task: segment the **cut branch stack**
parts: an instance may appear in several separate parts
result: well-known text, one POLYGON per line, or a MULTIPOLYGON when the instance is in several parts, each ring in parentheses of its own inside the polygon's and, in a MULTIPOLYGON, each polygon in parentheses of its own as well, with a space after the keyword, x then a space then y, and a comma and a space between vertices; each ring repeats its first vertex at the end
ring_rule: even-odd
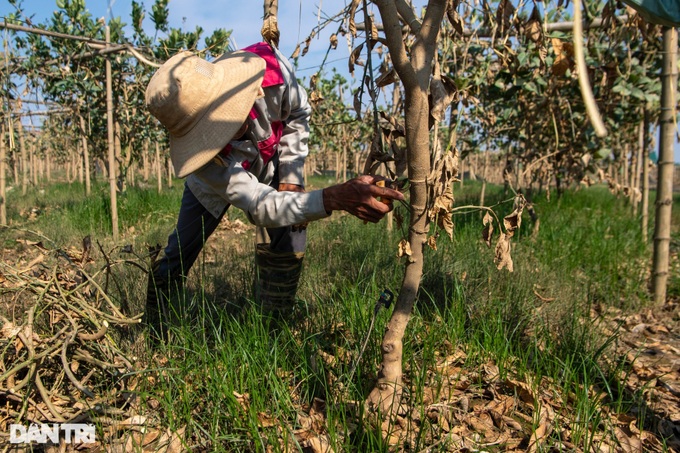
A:
POLYGON ((133 360, 122 351, 118 340, 121 328, 137 324, 141 315, 131 317, 124 315, 96 282, 96 278, 87 274, 82 265, 88 258, 83 254, 75 258, 71 253, 57 251, 57 263, 51 269, 43 263, 45 255, 40 256, 22 270, 0 262, 0 293, 4 302, 13 307, 23 306, 24 316, 12 321, 0 316, 0 437, 9 435, 9 424, 52 423, 95 423, 99 426, 109 425, 129 411, 131 390, 136 386, 133 360), (68 258, 65 266, 63 258, 68 258))

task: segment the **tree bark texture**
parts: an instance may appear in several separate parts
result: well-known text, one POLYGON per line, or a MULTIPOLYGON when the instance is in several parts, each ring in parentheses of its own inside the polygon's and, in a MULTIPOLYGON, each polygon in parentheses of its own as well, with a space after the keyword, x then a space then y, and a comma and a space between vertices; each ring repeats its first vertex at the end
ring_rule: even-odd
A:
POLYGON ((4 120, 0 126, 0 225, 7 225, 7 215, 6 192, 6 152, 7 148, 5 138, 6 132, 4 120))
POLYGON ((173 169, 171 159, 167 158, 166 157, 167 169, 167 187, 170 188, 172 187, 172 183, 173 169))
POLYGON ((52 177, 51 172, 51 157, 50 148, 48 147, 45 152, 45 166, 46 180, 48 183, 51 182, 52 177))
POLYGON ((155 158, 156 170, 157 184, 157 188, 159 195, 162 191, 162 164, 160 156, 160 146, 157 141, 155 144, 155 158))
MULTIPOLYGON (((106 62, 106 94, 107 116, 108 146, 108 156, 109 170, 108 174, 110 194, 110 205, 112 221, 112 232, 113 240, 117 242, 119 234, 118 221, 117 202, 115 161, 114 140, 114 127, 112 89, 111 62, 107 57, 106 62)), ((106 38, 107 44, 110 39, 110 29, 107 25, 106 30, 106 38)))
POLYGON ((85 120, 83 116, 79 114, 79 118, 81 130, 81 139, 83 154, 84 171, 85 185, 85 192, 86 196, 90 196, 91 192, 91 180, 90 167, 89 150, 87 141, 86 126, 85 120))
POLYGON ((149 149, 149 142, 145 139, 142 146, 142 163, 143 181, 148 184, 149 178, 149 155, 148 157, 149 149))
POLYGON ((642 170, 642 205, 641 210, 642 214, 641 219, 641 227, 643 242, 648 243, 649 202, 649 160, 650 138, 649 130, 650 128, 650 116, 649 112, 646 108, 644 111, 643 130, 642 170))
POLYGON ((644 140, 644 121, 640 123, 638 130, 638 144, 636 152, 635 166, 633 184, 633 198, 632 211, 634 216, 637 216, 641 200, 637 194, 641 194, 641 178, 643 158, 644 140))
POLYGON ((489 142, 487 138, 486 144, 486 148, 484 152, 484 162, 482 172, 482 186, 480 194, 480 198, 479 205, 481 206, 485 206, 485 195, 487 183, 489 162, 490 158, 489 142))
POLYGON ((39 160, 37 156, 35 143, 32 139, 28 141, 28 146, 27 146, 30 158, 30 169, 31 181, 34 187, 38 187, 38 170, 39 160))
POLYGON ((422 276, 424 256, 423 251, 428 233, 427 214, 428 193, 427 180, 430 170, 430 153, 428 89, 437 38, 446 7, 446 0, 431 0, 428 5, 423 22, 416 34, 416 38, 410 50, 410 60, 407 54, 402 35, 402 27, 395 3, 388 0, 375 0, 381 15, 388 49, 398 75, 404 86, 405 98, 405 129, 410 187, 411 215, 408 238, 412 251, 406 266, 401 288, 382 343, 382 359, 376 385, 367 398, 368 407, 385 417, 395 414, 399 406, 402 392, 402 377, 403 339, 417 294, 422 276))
POLYGON ((677 109, 677 89, 678 77, 677 56, 678 46, 677 29, 664 27, 663 38, 663 67, 661 77, 662 87, 660 124, 661 130, 660 134, 656 206, 654 241, 653 268, 653 284, 654 300, 658 307, 666 302, 667 285, 669 268, 669 258, 674 168, 673 150, 675 139, 675 121, 677 109))
POLYGON ((17 132, 18 137, 19 141, 20 156, 21 162, 21 176, 22 194, 26 196, 28 187, 29 177, 29 172, 28 153, 26 148, 22 124, 19 117, 16 122, 17 132))
POLYGON ((114 149, 115 161, 117 165, 117 175, 118 173, 117 184, 118 190, 123 194, 126 190, 126 176, 128 168, 122 154, 121 139, 120 123, 114 118, 114 149))

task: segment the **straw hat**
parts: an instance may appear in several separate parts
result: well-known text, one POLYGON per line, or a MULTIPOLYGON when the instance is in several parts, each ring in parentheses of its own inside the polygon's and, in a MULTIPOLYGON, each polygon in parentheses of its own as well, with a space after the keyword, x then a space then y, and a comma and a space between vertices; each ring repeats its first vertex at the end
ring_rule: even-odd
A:
POLYGON ((221 151, 240 128, 246 119, 258 94, 264 74, 265 60, 252 53, 243 51, 225 54, 212 63, 200 58, 187 50, 172 57, 159 68, 150 81, 146 91, 146 105, 150 112, 170 131, 170 156, 177 175, 183 178, 207 163, 221 151))

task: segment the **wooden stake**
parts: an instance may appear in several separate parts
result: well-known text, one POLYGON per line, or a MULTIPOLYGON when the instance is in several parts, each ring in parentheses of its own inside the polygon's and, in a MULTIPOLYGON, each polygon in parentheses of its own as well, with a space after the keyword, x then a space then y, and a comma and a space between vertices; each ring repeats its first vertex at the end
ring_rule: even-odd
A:
POLYGON ((650 138, 649 130, 650 126, 650 116, 649 112, 645 107, 644 111, 643 134, 642 167, 642 210, 641 225, 643 242, 648 243, 649 200, 649 160, 650 138))
POLYGON ((156 167, 157 185, 158 193, 160 194, 162 190, 162 168, 160 156, 160 147, 158 142, 156 140, 155 147, 155 157, 156 167))
POLYGON ((22 189, 22 194, 25 195, 27 194, 27 190, 29 178, 29 168, 27 151, 26 149, 21 118, 18 118, 16 124, 19 141, 19 145, 21 160, 21 171, 22 175, 21 179, 22 189))
POLYGON ((676 28, 664 27, 663 38, 663 61, 661 79, 662 86, 661 105, 661 112, 659 120, 661 130, 660 134, 655 224, 654 239, 653 274, 653 288, 655 304, 660 307, 665 304, 666 300, 670 254, 672 201, 673 197, 674 148, 676 124, 678 71, 677 62, 678 40, 676 28))
POLYGON ((81 130, 81 139, 83 156, 84 166, 85 188, 85 192, 86 196, 89 196, 91 192, 91 176, 90 171, 89 152, 87 140, 87 132, 85 120, 83 116, 79 113, 79 118, 81 130))
MULTIPOLYGON (((112 232, 113 240, 117 241, 119 236, 117 204, 116 179, 114 143, 113 99, 112 98, 112 86, 111 63, 107 57, 106 62, 106 88, 107 120, 108 142, 109 183, 110 189, 110 205, 112 221, 112 232)), ((105 28, 107 47, 110 39, 110 29, 108 25, 105 28)))
POLYGON ((0 126, 0 225, 7 225, 6 194, 6 147, 5 138, 6 132, 4 120, 0 126))

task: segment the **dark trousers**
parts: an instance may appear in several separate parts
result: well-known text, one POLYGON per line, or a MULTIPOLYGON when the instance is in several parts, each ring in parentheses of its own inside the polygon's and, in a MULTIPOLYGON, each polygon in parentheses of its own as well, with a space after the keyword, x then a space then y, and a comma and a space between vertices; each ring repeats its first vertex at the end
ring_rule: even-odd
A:
MULTIPOLYGON (((185 186, 176 228, 169 236, 164 255, 158 262, 153 274, 163 278, 176 278, 180 276, 186 276, 194 263, 208 238, 214 231, 219 224, 227 209, 217 218, 204 208, 185 184, 185 186)), ((266 228, 270 240, 269 245, 271 250, 279 252, 304 252, 306 245, 306 230, 300 230, 292 231, 292 227, 266 228)))
MULTIPOLYGON (((166 310, 171 295, 182 291, 186 277, 199 255, 206 241, 218 226, 228 207, 216 218, 207 210, 203 206, 185 184, 180 210, 176 227, 168 238, 168 243, 161 258, 155 263, 149 276, 147 295, 145 320, 157 333, 162 334, 162 313, 166 310)), ((266 228, 269 239, 268 249, 275 253, 304 253, 306 245, 306 230, 290 227, 266 228)), ((273 187, 278 187, 278 178, 274 178, 273 187)))

